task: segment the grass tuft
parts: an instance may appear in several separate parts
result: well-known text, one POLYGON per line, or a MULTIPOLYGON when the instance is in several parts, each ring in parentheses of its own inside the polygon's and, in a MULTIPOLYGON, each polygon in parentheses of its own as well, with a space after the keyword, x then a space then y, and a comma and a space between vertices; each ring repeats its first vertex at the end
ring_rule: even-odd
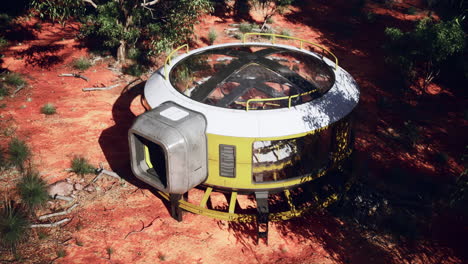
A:
POLYGON ((92 65, 91 61, 87 58, 85 57, 81 57, 79 58, 74 60, 72 64, 73 68, 83 71, 91 67, 92 65))
POLYGON ((125 73, 125 74, 137 77, 140 77, 145 72, 145 68, 139 64, 133 64, 123 68, 123 73, 125 73))
POLYGON ((56 251, 57 258, 62 258, 66 256, 67 254, 65 250, 64 249, 60 249, 56 251))
POLYGON ((210 45, 212 45, 216 39, 217 37, 217 33, 214 29, 210 29, 209 33, 208 34, 208 40, 210 45))
POLYGON ((239 31, 243 33, 247 33, 252 31, 254 27, 255 26, 249 23, 243 23, 239 25, 239 31))
POLYGON ((49 197, 48 195, 46 182, 42 179, 37 171, 28 170, 23 176, 17 186, 18 191, 24 204, 27 206, 30 211, 32 211, 44 205, 47 201, 49 197))
POLYGON ((22 242, 26 239, 26 234, 29 228, 29 222, 27 216, 19 206, 15 205, 13 201, 3 201, 3 207, 0 212, 0 243, 2 246, 10 248, 15 251, 16 246, 22 242))
POLYGON ((72 161, 71 164, 71 166, 72 172, 76 173, 78 175, 83 176, 87 174, 90 174, 95 173, 96 169, 96 168, 91 165, 87 160, 87 159, 81 156, 75 156, 72 161))
POLYGON ((27 144, 23 141, 17 138, 13 138, 10 142, 8 148, 9 160, 10 164, 22 170, 24 167, 24 163, 28 160, 29 160, 31 156, 31 152, 27 144))
POLYGON ((282 32, 281 30, 280 35, 287 36, 292 36, 292 34, 290 30, 286 29, 282 29, 282 32))
POLYGON ((4 83, 9 84, 7 85, 18 87, 26 85, 26 81, 24 79, 20 74, 16 73, 10 72, 11 73, 3 74, 2 79, 4 79, 4 83))
POLYGON ((52 115, 56 113, 56 108, 52 103, 48 103, 44 105, 41 109, 41 113, 48 115, 52 115))

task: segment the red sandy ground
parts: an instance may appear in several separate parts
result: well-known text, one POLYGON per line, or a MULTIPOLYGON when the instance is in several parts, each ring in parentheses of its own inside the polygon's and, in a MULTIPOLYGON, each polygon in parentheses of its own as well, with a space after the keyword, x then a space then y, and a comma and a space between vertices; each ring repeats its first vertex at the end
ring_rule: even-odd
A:
MULTIPOLYGON (((93 67, 81 73, 89 78, 89 82, 75 78, 57 76, 62 73, 77 72, 69 66, 73 59, 88 55, 86 48, 81 48, 76 40, 77 26, 73 23, 63 26, 44 22, 41 32, 33 31, 37 38, 10 46, 2 66, 26 76, 29 86, 14 97, 3 100, 8 106, 0 111, 3 119, 12 118, 18 136, 29 143, 34 153, 34 161, 46 181, 50 183, 67 178, 79 179, 65 171, 74 155, 83 155, 96 165, 100 162, 127 178, 131 183, 122 184, 110 179, 103 179, 99 183, 102 189, 90 194, 83 192, 78 194, 80 206, 72 213, 73 220, 64 227, 50 231, 58 240, 41 240, 36 252, 26 251, 30 262, 47 262, 55 257, 57 249, 64 249, 68 255, 54 263, 461 263, 458 250, 441 245, 422 243, 400 247, 376 241, 346 228, 345 224, 327 215, 316 215, 270 225, 269 244, 255 245, 254 227, 223 222, 199 215, 186 214, 183 222, 179 223, 171 218, 161 198, 133 179, 129 170, 126 132, 134 117, 143 111, 138 97, 132 92, 121 95, 122 89, 133 79, 116 73, 108 69, 111 59, 99 60, 93 67), (40 113, 40 107, 49 102, 57 106, 57 114, 49 116, 40 113), (80 88, 107 86, 120 83, 119 87, 108 91, 82 92, 80 88)), ((400 129, 407 118, 400 113, 380 110, 376 105, 377 99, 384 95, 391 96, 385 90, 391 77, 385 70, 381 48, 375 43, 382 43, 384 25, 408 27, 412 21, 424 15, 404 15, 401 10, 418 1, 406 1, 392 10, 376 4, 368 6, 369 10, 381 15, 377 23, 365 23, 349 16, 350 6, 339 1, 310 1, 309 5, 303 9, 294 8, 284 14, 273 16, 275 29, 289 29, 293 36, 320 43, 334 51, 340 59, 340 64, 356 78, 362 90, 361 102, 357 112, 358 124, 356 146, 359 153, 368 153, 371 169, 376 173, 397 164, 421 175, 431 175, 443 182, 452 181, 451 175, 459 175, 462 168, 457 155, 462 152, 465 145, 457 141, 456 136, 466 135, 466 122, 457 111, 465 103, 441 85, 432 90, 437 98, 428 101, 435 103, 422 107, 434 112, 434 118, 424 123, 423 130, 425 140, 415 153, 399 150, 381 134, 389 128, 400 129), (443 172, 435 168, 432 156, 438 150, 449 154, 449 164, 443 172), (344 25, 353 29, 352 34, 340 33, 336 28, 344 25), (441 109, 433 109, 438 99, 441 109)), ((230 24, 236 22, 230 16, 204 16, 196 26, 197 46, 205 46, 202 36, 207 36, 209 29, 214 29, 219 33, 215 43, 236 42, 223 31, 230 24)), ((31 26, 36 21, 24 21, 24 26, 31 26)), ((261 19, 254 14, 252 20, 259 23, 261 19)), ((38 240, 36 233, 32 238, 38 240)))

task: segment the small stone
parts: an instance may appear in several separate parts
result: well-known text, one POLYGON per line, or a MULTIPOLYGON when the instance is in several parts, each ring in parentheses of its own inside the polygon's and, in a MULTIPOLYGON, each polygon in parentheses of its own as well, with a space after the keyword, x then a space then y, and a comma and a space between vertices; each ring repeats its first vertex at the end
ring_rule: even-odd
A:
POLYGON ((96 190, 95 189, 93 186, 90 185, 84 188, 84 190, 88 192, 92 192, 96 190))
POLYGON ((52 196, 58 195, 65 196, 69 196, 72 192, 74 188, 73 189, 73 185, 65 181, 61 181, 54 183, 49 186, 48 191, 49 195, 52 196))
POLYGON ((79 191, 83 190, 84 186, 83 185, 79 183, 75 183, 74 185, 74 189, 79 191))

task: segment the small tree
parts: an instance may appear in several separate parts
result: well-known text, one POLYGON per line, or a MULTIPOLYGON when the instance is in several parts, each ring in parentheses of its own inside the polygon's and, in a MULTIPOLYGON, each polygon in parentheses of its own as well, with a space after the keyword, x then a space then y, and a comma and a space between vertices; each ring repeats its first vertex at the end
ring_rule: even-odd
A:
POLYGON ((161 0, 102 0, 94 2, 90 0, 33 0, 32 5, 38 12, 40 16, 60 21, 73 17, 80 18, 84 25, 81 30, 83 38, 98 40, 100 44, 116 53, 119 62, 125 62, 129 48, 138 48, 161 52, 175 44, 186 41, 193 31, 194 21, 200 14, 211 10, 211 2, 207 0, 181 0, 177 1, 161 0))
POLYGON ((292 0, 253 0, 253 6, 262 13, 263 19, 263 26, 262 24, 261 30, 263 31, 267 23, 272 17, 274 15, 282 9, 288 6, 292 3, 292 0))
POLYGON ((403 32, 399 29, 395 28, 386 28, 385 33, 389 40, 385 47, 387 52, 386 62, 398 69, 404 78, 411 79, 418 76, 413 72, 414 68, 418 69, 423 79, 423 90, 425 90, 432 81, 437 77, 440 72, 440 65, 450 57, 463 51, 465 44, 465 34, 459 23, 455 20, 437 23, 427 17, 419 22, 413 31, 407 32, 403 32))

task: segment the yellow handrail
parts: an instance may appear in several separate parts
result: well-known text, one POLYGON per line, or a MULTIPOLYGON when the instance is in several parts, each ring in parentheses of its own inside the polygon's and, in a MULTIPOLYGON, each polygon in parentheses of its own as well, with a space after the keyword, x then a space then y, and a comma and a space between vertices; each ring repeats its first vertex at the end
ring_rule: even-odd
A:
POLYGON ((246 111, 248 111, 250 110, 249 106, 250 102, 261 102, 274 101, 278 101, 287 99, 288 101, 288 108, 292 107, 291 106, 292 99, 295 98, 302 96, 307 95, 311 93, 316 91, 316 89, 313 90, 299 94, 297 94, 289 96, 272 98, 255 98, 247 100, 246 105, 246 111))
POLYGON ((166 58, 165 60, 164 67, 164 76, 167 81, 168 78, 167 65, 168 61, 170 65, 171 63, 171 59, 172 55, 181 49, 185 47, 186 47, 186 52, 189 52, 189 48, 188 44, 183 44, 185 45, 180 46, 172 51, 166 58))
POLYGON ((272 37, 272 44, 274 44, 277 37, 282 38, 296 40, 300 41, 300 49, 303 49, 303 43, 306 43, 320 48, 325 51, 333 57, 335 61, 335 71, 337 70, 338 64, 338 58, 330 51, 324 47, 318 44, 302 39, 294 37, 270 33, 264 33, 251 32, 243 34, 243 43, 247 42, 246 41, 246 37, 249 36, 253 35, 262 36, 268 36, 272 37))

